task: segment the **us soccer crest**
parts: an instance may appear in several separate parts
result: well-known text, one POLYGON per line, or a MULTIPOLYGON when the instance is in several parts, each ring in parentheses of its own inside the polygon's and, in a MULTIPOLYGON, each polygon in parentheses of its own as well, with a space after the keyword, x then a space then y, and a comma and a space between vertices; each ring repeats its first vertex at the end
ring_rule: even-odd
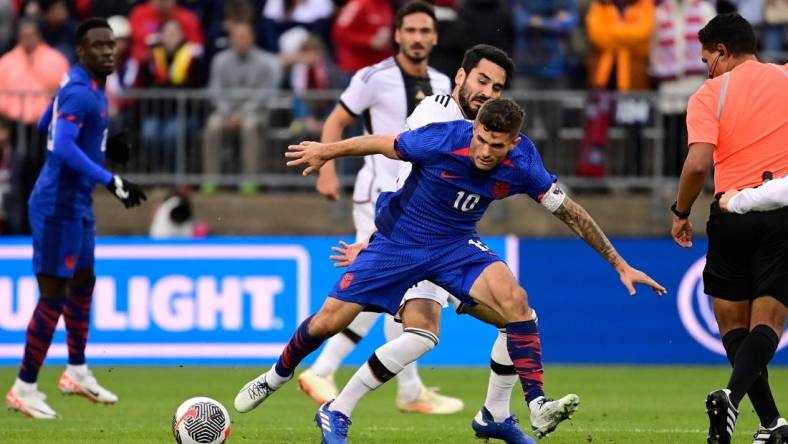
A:
POLYGON ((492 194, 495 199, 502 199, 508 196, 511 190, 512 185, 504 182, 495 182, 492 189, 492 194))

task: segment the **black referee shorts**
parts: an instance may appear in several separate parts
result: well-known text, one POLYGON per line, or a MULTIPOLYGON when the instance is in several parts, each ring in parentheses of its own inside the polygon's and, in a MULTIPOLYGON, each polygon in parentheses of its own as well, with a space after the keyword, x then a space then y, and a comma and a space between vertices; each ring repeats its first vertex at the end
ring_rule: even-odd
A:
POLYGON ((717 199, 711 205, 710 217, 707 223, 708 247, 707 260, 703 274, 705 292, 711 296, 731 301, 748 301, 764 295, 774 296, 788 307, 788 207, 766 212, 753 212, 744 214, 726 213, 721 211, 717 199))

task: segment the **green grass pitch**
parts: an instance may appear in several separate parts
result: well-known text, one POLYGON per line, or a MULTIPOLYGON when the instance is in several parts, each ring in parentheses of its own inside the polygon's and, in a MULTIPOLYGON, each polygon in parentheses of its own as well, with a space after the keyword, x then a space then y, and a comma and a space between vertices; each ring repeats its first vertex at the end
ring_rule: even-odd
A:
MULTIPOLYGON (((57 391, 56 380, 62 368, 44 368, 38 386, 48 395, 52 405, 64 418, 54 421, 34 421, 18 413, 0 412, 0 443, 174 443, 170 429, 172 415, 181 401, 193 396, 210 396, 222 402, 229 410, 234 423, 229 443, 319 443, 319 432, 313 422, 316 406, 291 382, 255 411, 242 415, 231 409, 235 391, 263 368, 237 367, 95 367, 94 372, 102 383, 119 395, 121 401, 115 406, 94 405, 81 398, 61 396, 57 391)), ((722 367, 648 367, 563 366, 547 365, 546 386, 552 394, 578 393, 581 399, 580 410, 544 441, 549 444, 570 443, 704 443, 707 423, 703 400, 708 391, 725 385, 729 369, 722 367)), ((350 443, 476 443, 469 424, 484 398, 489 370, 483 368, 421 368, 422 377, 428 385, 442 387, 442 392, 463 398, 466 406, 462 413, 446 416, 428 416, 398 413, 393 405, 394 383, 388 384, 366 398, 356 410, 350 436, 350 443)), ((734 443, 751 443, 757 420, 748 400, 742 406, 734 443)), ((788 367, 770 369, 770 379, 778 405, 788 410, 788 367)), ((518 384, 512 402, 513 412, 521 418, 523 428, 529 430, 527 410, 518 384)), ((0 367, 0 380, 10 387, 17 368, 0 367)), ((337 381, 344 383, 351 374, 351 369, 342 369, 337 381)))

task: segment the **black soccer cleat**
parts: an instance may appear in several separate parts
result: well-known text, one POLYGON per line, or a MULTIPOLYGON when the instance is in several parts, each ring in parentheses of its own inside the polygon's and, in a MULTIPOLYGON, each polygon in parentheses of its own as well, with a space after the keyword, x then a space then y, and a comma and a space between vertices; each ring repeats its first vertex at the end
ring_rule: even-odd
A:
POLYGON ((707 442, 709 444, 730 444, 735 429, 735 425, 738 414, 738 410, 733 405, 729 398, 730 390, 726 389, 712 391, 706 398, 706 409, 709 419, 709 428, 707 442))
POLYGON ((777 418, 771 427, 765 427, 761 426, 754 436, 753 444, 788 444, 788 421, 784 418, 777 418))

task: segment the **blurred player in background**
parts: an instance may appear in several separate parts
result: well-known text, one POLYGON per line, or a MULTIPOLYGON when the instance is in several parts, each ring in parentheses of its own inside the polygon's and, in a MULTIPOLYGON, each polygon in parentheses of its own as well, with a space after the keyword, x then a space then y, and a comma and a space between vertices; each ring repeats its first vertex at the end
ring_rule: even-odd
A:
POLYGON ((738 14, 724 14, 713 18, 699 33, 702 60, 707 64, 709 79, 689 100, 687 118, 689 152, 682 171, 677 198, 672 207, 673 215, 672 237, 684 249, 692 246, 692 226, 687 217, 706 180, 709 164, 714 163, 715 197, 707 226, 709 244, 703 277, 705 290, 713 299, 713 306, 723 344, 733 369, 726 388, 711 392, 706 399, 709 424, 708 443, 730 444, 735 427, 740 402, 747 393, 759 417, 761 426, 756 435, 756 443, 784 442, 788 434, 788 423, 780 415, 769 386, 767 367, 776 350, 788 316, 788 207, 744 214, 721 212, 719 197, 727 191, 761 185, 766 176, 784 177, 788 172, 788 65, 760 63, 755 57, 756 39, 751 25, 738 14))
POLYGON ((751 212, 766 211, 774 210, 788 205, 788 176, 776 179, 771 179, 772 174, 768 172, 765 176, 763 185, 756 188, 746 188, 740 191, 735 189, 727 191, 720 199, 720 207, 723 211, 740 214, 751 212))
MULTIPOLYGON (((235 398, 235 408, 241 412, 251 411, 292 378, 296 366, 326 339, 342 330, 364 309, 382 310, 392 314, 400 312, 406 333, 415 339, 410 355, 383 360, 374 355, 367 364, 381 384, 438 343, 438 333, 433 322, 420 309, 410 310, 411 301, 400 311, 402 296, 409 287, 425 279, 441 286, 469 306, 483 305, 505 320, 508 350, 529 403, 544 398, 541 347, 534 312, 529 308, 527 296, 505 264, 477 236, 476 225, 492 201, 516 194, 527 194, 550 210, 599 252, 616 270, 630 294, 635 294, 634 283, 648 284, 660 295, 666 290, 649 277, 626 263, 586 211, 566 196, 555 183, 556 178, 547 172, 533 143, 519 132, 524 120, 524 111, 511 100, 498 98, 485 102, 473 123, 462 120, 428 125, 418 130, 384 136, 364 136, 329 144, 306 142, 288 148, 289 166, 307 165, 304 174, 316 171, 328 160, 340 157, 377 154, 414 163, 413 170, 400 191, 381 194, 376 213, 377 231, 367 247, 337 283, 320 310, 301 324, 272 369, 245 385, 235 398)), ((332 403, 325 403, 315 418, 327 443, 346 443, 350 420, 345 414, 330 409, 332 403)))
POLYGON ((58 418, 58 414, 45 402, 46 396, 37 389, 37 377, 50 345, 55 328, 62 313, 67 330, 68 364, 57 385, 62 393, 81 395, 94 402, 113 404, 118 400, 117 396, 100 385, 86 365, 85 355, 95 277, 94 268, 95 220, 92 209, 92 193, 96 184, 102 184, 128 208, 138 206, 147 198, 138 186, 113 174, 102 166, 106 158, 122 162, 128 161, 128 148, 123 134, 108 139, 107 99, 104 93, 105 79, 113 70, 115 59, 115 41, 110 27, 104 19, 92 18, 83 22, 76 31, 77 52, 79 63, 68 71, 52 101, 38 124, 39 131, 47 133, 47 157, 29 200, 29 212, 33 241, 33 263, 40 293, 40 297, 28 326, 22 364, 16 381, 6 396, 7 407, 35 418, 44 419, 58 418))
MULTIPOLYGON (((406 4, 397 11, 395 23, 395 39, 400 48, 396 55, 359 71, 353 77, 350 84, 340 97, 339 103, 324 124, 321 140, 326 143, 341 140, 344 129, 358 117, 363 117, 366 133, 373 134, 397 133, 404 130, 407 118, 425 97, 435 94, 450 94, 451 83, 449 78, 428 66, 429 55, 438 40, 434 7, 422 1, 413 1, 406 4)), ((311 368, 299 375, 298 382, 302 390, 320 404, 336 397, 338 392, 333 377, 343 360, 369 331, 381 313, 362 312, 348 328, 330 340, 311 368)), ((380 193, 394 190, 400 162, 378 155, 364 157, 364 164, 357 176, 353 196, 353 216, 357 241, 366 241, 375 230, 374 219, 375 204, 380 193)), ((402 371, 398 378, 396 406, 406 412, 442 414, 455 413, 463 408, 462 400, 441 395, 422 384, 415 363, 402 371)), ((331 201, 339 198, 339 184, 334 164, 330 162, 319 174, 317 191, 331 201)), ((402 327, 386 315, 384 330, 387 341, 393 340, 402 334, 402 327)))

